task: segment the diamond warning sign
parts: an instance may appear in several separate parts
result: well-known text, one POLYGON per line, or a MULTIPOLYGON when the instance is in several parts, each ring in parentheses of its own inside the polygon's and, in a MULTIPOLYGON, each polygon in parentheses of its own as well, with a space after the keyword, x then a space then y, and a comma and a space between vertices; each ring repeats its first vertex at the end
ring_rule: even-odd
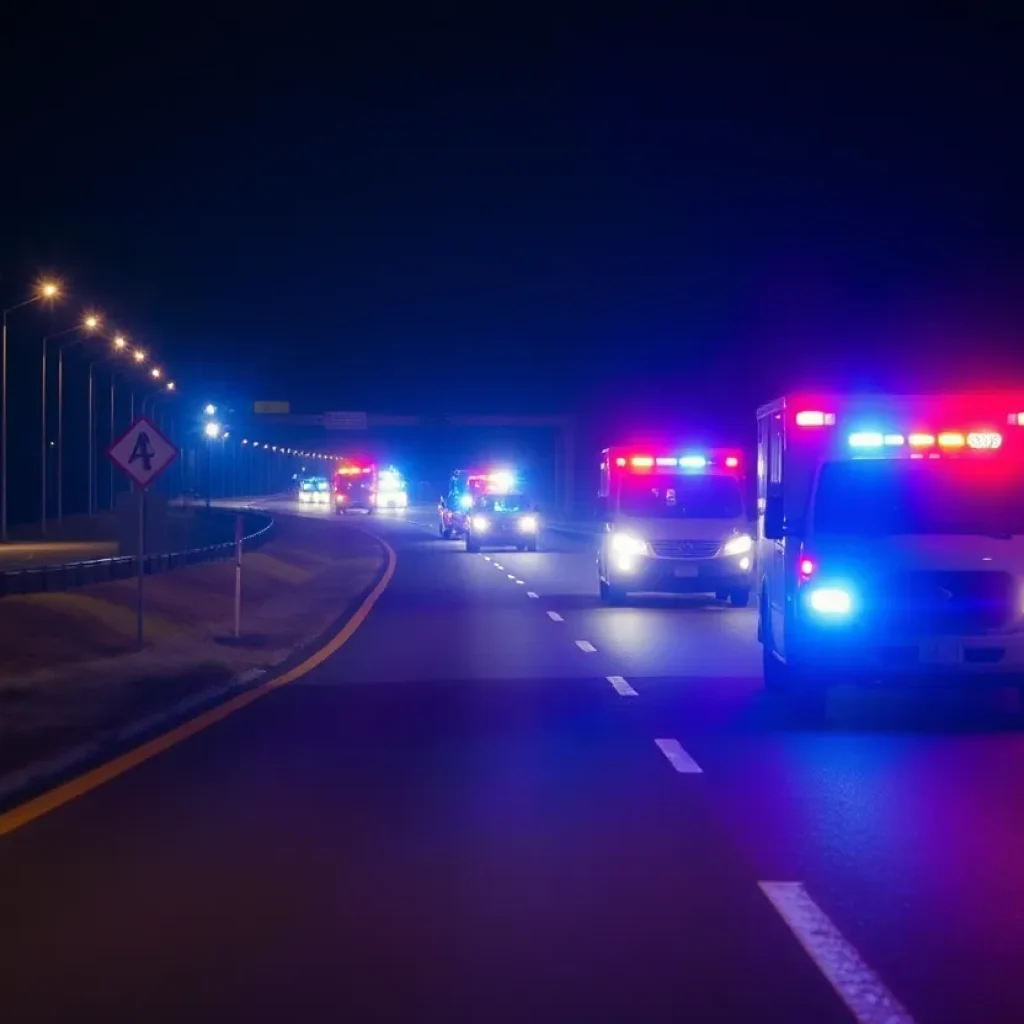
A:
POLYGON ((108 458, 140 487, 147 488, 165 470, 172 464, 179 454, 178 448, 145 418, 139 418, 131 426, 107 451, 108 458))

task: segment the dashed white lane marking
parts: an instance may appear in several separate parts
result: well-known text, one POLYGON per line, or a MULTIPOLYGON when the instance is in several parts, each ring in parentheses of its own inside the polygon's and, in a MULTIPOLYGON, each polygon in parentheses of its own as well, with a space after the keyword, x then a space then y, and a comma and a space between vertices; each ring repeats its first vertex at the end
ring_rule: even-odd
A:
POLYGON ((596 648, 588 641, 584 640, 576 640, 575 643, 580 650, 589 653, 596 652, 596 648))
POLYGON ((759 887, 792 931, 798 940, 860 1024, 914 1024, 913 1019, 878 976, 865 962, 799 882, 760 882, 759 887))
POLYGON ((514 576, 515 575, 510 573, 506 575, 510 579, 514 580, 517 578, 514 576))
POLYGON ((620 695, 625 697, 632 696, 638 696, 638 692, 630 685, 624 677, 616 675, 606 677, 608 681, 620 695))
POLYGON ((532 591, 528 591, 527 596, 532 599, 538 599, 539 595, 536 593, 532 591))
POLYGON ((516 579, 515 582, 520 585, 525 585, 525 581, 524 581, 520 579, 516 579))
POLYGON ((504 570, 504 566, 501 565, 495 562, 496 563, 493 563, 495 568, 502 571, 504 570))
POLYGON ((653 741, 677 772, 687 774, 701 774, 702 770, 676 739, 664 738, 653 741))
POLYGON ((546 613, 549 618, 554 622, 563 622, 564 620, 562 616, 556 612, 548 610, 546 613))
POLYGON ((491 561, 491 560, 490 556, 487 556, 485 555, 483 556, 485 561, 491 561))

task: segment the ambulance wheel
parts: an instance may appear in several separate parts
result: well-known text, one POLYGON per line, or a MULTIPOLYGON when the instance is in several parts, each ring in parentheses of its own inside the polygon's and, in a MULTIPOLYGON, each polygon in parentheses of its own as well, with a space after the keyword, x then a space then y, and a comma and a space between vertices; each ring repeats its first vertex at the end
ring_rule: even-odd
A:
POLYGON ((599 580, 599 590, 602 603, 611 606, 620 606, 626 604, 627 600, 627 592, 620 587, 615 586, 604 580, 599 580))
POLYGON ((729 600, 732 607, 741 608, 749 607, 751 596, 749 589, 737 589, 729 593, 729 600))

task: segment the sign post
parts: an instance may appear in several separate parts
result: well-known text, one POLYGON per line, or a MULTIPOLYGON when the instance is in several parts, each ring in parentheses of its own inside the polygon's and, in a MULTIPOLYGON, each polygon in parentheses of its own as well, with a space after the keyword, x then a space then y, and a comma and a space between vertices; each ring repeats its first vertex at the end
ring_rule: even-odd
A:
POLYGON ((107 449, 107 456, 132 482, 136 496, 138 523, 137 570, 137 644, 142 648, 144 636, 144 561, 146 550, 146 489, 178 458, 179 450, 159 429, 144 417, 140 417, 107 449))
POLYGON ((234 635, 236 639, 240 636, 241 586, 242 553, 244 529, 244 519, 242 515, 237 515, 235 523, 235 550, 236 556, 235 575, 234 612, 234 635))

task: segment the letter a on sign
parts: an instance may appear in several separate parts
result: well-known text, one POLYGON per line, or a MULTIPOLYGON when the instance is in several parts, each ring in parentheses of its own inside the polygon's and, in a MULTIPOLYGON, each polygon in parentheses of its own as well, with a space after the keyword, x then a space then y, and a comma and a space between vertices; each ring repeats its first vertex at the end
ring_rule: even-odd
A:
POLYGON ((179 455, 177 447, 145 418, 140 418, 108 449, 107 455, 121 470, 141 488, 147 488, 179 455))
POLYGON ((153 457, 153 451, 148 433, 144 431, 140 431, 137 436, 134 448, 129 460, 130 464, 142 459, 142 468, 145 473, 150 473, 153 457))

